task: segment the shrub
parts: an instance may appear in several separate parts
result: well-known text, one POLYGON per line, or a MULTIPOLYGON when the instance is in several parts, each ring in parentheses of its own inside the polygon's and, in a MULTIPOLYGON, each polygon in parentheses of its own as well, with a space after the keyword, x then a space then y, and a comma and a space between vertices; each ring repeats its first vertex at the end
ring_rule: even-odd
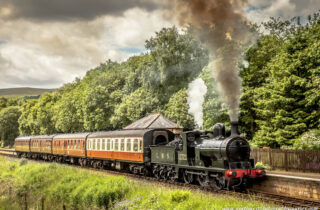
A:
POLYGON ((304 150, 312 149, 313 150, 320 150, 320 130, 310 130, 301 135, 301 137, 295 142, 294 147, 295 149, 304 150))
POLYGON ((174 202, 178 202, 178 203, 188 200, 191 194, 189 191, 176 190, 172 192, 171 195, 171 200, 174 202))
POLYGON ((255 166, 257 168, 262 168, 268 170, 272 170, 272 168, 267 164, 265 164, 261 162, 257 162, 255 166))

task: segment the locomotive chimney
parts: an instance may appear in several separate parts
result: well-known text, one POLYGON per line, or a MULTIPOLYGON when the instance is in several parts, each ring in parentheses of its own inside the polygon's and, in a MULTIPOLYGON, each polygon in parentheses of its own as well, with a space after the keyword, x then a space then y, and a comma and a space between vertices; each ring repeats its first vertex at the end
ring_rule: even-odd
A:
POLYGON ((238 129, 239 123, 238 121, 234 121, 232 122, 231 123, 231 136, 241 135, 240 134, 238 129))

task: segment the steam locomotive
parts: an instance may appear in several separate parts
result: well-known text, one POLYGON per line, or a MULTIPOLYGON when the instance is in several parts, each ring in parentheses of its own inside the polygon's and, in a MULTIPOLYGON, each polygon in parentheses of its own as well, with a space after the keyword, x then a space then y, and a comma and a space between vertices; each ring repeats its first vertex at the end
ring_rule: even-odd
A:
POLYGON ((155 177, 159 179, 168 179, 174 181, 183 181, 189 184, 198 183, 203 186, 210 187, 218 190, 222 189, 237 190, 246 188, 251 182, 251 178, 264 177, 266 172, 262 169, 258 169, 254 168, 254 160, 250 158, 250 147, 247 141, 238 134, 238 124, 233 122, 231 125, 231 135, 226 138, 224 125, 219 123, 214 126, 212 131, 193 131, 183 132, 178 139, 170 130, 160 129, 129 130, 107 131, 88 133, 66 134, 31 136, 19 137, 15 139, 15 149, 18 156, 33 159, 40 159, 51 161, 61 162, 103 169, 110 169, 127 171, 132 173, 155 177))
POLYGON ((151 161, 153 168, 152 174, 157 177, 174 181, 181 179, 186 183, 190 184, 196 182, 203 186, 211 187, 218 190, 222 189, 235 190, 240 190, 247 187, 248 184, 251 184, 250 179, 258 177, 264 177, 266 172, 262 169, 254 169, 254 160, 250 158, 250 147, 247 141, 239 135, 238 128, 238 123, 232 121, 231 126, 231 136, 226 137, 225 132, 225 127, 222 123, 215 124, 212 131, 206 131, 202 132, 198 131, 183 132, 180 139, 173 141, 166 145, 157 145, 151 146, 151 161))

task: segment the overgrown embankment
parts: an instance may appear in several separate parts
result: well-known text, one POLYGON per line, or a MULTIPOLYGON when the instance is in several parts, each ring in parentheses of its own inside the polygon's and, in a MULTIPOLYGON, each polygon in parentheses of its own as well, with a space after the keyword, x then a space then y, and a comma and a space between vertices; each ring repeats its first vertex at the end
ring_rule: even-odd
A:
POLYGON ((195 193, 185 190, 174 190, 161 186, 157 186, 149 184, 141 184, 123 177, 116 177, 103 174, 82 169, 78 169, 53 163, 47 164, 31 163, 24 159, 16 160, 0 157, 0 209, 221 209, 224 207, 256 207, 263 206, 263 203, 256 201, 239 200, 235 198, 219 196, 206 195, 200 192, 195 193))

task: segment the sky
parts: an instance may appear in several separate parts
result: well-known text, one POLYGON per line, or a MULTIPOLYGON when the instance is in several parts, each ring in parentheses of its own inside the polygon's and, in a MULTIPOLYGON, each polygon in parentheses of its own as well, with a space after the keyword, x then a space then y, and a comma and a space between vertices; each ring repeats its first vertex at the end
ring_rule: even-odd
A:
MULTIPOLYGON (((144 44, 146 40, 153 36, 162 28, 177 25, 177 21, 171 18, 168 6, 159 0, 46 0, 0 0, 0 88, 25 87, 50 88, 56 88, 66 83, 71 82, 77 77, 83 77, 87 71, 99 65, 109 59, 120 62, 124 61, 131 56, 145 52, 144 44)), ((278 17, 289 19, 295 16, 305 17, 320 10, 320 0, 248 0, 250 5, 246 10, 246 16, 250 21, 258 23, 262 21, 266 21, 271 17, 278 17)))

